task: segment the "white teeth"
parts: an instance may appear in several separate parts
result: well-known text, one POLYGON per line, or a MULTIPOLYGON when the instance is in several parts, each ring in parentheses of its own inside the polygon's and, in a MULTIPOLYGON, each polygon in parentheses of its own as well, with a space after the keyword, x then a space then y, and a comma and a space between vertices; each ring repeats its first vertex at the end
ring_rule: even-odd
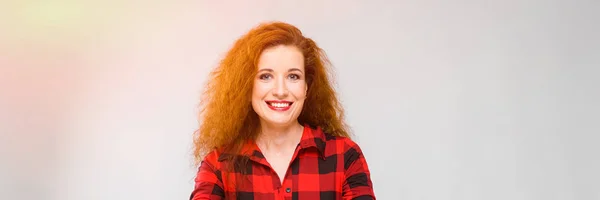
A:
POLYGON ((284 107, 288 107, 289 105, 289 103, 271 103, 272 106, 281 108, 284 107))

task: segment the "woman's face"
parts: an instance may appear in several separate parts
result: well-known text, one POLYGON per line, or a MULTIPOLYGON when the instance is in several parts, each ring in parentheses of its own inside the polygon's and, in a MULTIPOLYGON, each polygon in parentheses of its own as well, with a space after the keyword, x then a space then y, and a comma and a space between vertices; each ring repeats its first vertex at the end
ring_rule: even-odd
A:
POLYGON ((302 53, 295 46, 288 46, 281 45, 269 48, 263 51, 259 58, 258 67, 258 72, 255 78, 252 94, 252 105, 254 110, 258 115, 263 123, 273 126, 281 126, 290 125, 296 121, 302 110, 307 91, 307 85, 305 77, 304 58, 302 53))

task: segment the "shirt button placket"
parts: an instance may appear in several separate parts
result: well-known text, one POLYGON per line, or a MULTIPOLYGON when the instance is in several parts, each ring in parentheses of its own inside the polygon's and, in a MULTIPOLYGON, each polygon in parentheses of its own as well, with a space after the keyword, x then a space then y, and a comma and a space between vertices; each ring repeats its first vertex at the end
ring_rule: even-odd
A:
POLYGON ((281 189, 282 189, 282 193, 284 197, 290 198, 292 195, 292 180, 287 180, 286 178, 283 183, 281 189))

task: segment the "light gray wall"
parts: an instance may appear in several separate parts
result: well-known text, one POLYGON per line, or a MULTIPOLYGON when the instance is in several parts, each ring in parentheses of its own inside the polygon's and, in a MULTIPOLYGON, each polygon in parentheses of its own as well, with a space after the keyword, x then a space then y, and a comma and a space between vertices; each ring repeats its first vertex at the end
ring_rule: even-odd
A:
MULTIPOLYGON (((258 23, 267 20, 281 20, 295 24, 325 49, 335 67, 339 91, 357 142, 361 145, 371 169, 376 194, 379 199, 428 200, 448 199, 459 200, 499 199, 524 200, 583 200, 600 199, 600 126, 600 79, 600 14, 598 1, 272 1, 263 0, 254 2, 178 1, 152 1, 141 5, 134 2, 76 3, 55 5, 62 17, 53 28, 17 23, 4 23, 12 32, 5 32, 0 63, 4 72, 2 89, 14 101, 1 101, 3 122, 2 146, 1 194, 12 199, 103 199, 188 199, 196 170, 191 164, 191 134, 196 127, 196 104, 207 74, 236 38, 258 23)), ((23 16, 12 20, 31 20, 23 16)))

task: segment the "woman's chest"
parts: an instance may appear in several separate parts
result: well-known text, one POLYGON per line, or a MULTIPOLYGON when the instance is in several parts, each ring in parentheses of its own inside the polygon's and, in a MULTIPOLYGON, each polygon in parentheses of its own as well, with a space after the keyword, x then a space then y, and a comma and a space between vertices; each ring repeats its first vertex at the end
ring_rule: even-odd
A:
POLYGON ((312 200, 317 199, 342 199, 342 190, 344 179, 344 165, 342 161, 335 156, 329 157, 322 157, 317 155, 307 154, 297 156, 286 165, 282 167, 280 163, 272 165, 264 159, 251 161, 249 166, 244 173, 236 173, 237 177, 235 181, 239 184, 234 188, 228 188, 229 190, 242 195, 234 199, 295 199, 299 200, 308 199, 312 200), (284 174, 282 179, 280 174, 284 174))

